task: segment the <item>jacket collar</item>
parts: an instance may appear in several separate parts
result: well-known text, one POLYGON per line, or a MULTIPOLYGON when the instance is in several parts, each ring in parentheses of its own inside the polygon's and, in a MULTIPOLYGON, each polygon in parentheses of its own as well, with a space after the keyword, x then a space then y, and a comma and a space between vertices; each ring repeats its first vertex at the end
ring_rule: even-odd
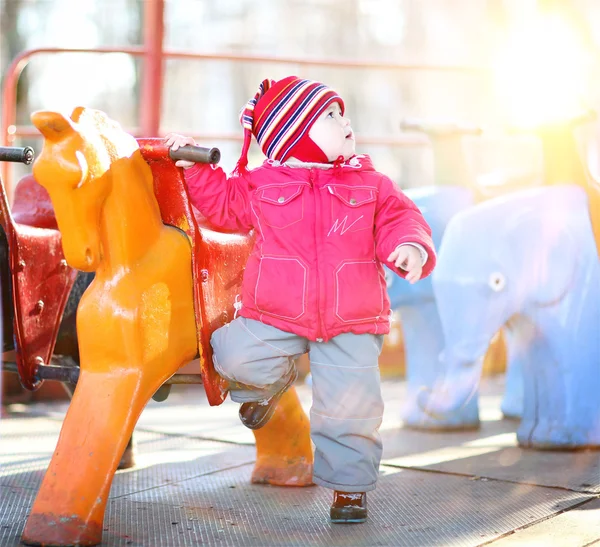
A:
POLYGON ((364 154, 362 155, 356 155, 341 163, 334 162, 328 163, 324 163, 304 162, 293 160, 282 163, 278 161, 269 159, 264 162, 264 165, 279 168, 299 168, 310 169, 314 168, 327 170, 336 168, 358 170, 374 170, 373 166, 369 156, 364 154))

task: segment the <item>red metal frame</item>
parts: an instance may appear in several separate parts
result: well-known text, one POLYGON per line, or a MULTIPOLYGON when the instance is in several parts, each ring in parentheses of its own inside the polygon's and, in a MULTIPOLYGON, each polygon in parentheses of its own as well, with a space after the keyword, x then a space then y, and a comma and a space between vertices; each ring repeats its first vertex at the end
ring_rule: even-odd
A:
POLYGON ((55 228, 52 210, 48 195, 35 181, 32 176, 23 178, 20 185, 22 200, 13 217, 3 186, 0 180, 0 223, 7 236, 12 287, 16 360, 21 383, 27 390, 35 390, 42 384, 36 377, 38 366, 45 363, 50 363, 65 305, 78 272, 69 266, 63 258, 60 232, 55 228))
MULTIPOLYGON (((15 58, 7 69, 2 94, 2 115, 0 127, 0 146, 11 146, 18 136, 38 136, 38 132, 31 126, 16 126, 16 100, 17 84, 21 73, 32 57, 42 54, 81 53, 123 53, 144 59, 143 76, 139 115, 140 127, 126 129, 134 135, 148 137, 160 135, 160 122, 163 78, 164 74, 163 65, 165 59, 226 61, 230 62, 263 63, 298 66, 316 66, 362 70, 419 71, 430 71, 473 74, 483 73, 488 70, 480 66, 407 63, 386 63, 374 61, 355 61, 343 59, 308 59, 259 55, 216 53, 205 54, 182 51, 163 51, 164 27, 164 0, 145 0, 144 5, 144 47, 58 48, 38 48, 24 51, 15 58)), ((361 136, 361 143, 394 146, 420 146, 428 144, 428 140, 419 134, 398 138, 361 136)), ((202 138, 208 142, 242 140, 241 132, 221 134, 203 134, 202 138)), ((2 164, 2 176, 8 196, 12 196, 12 187, 7 164, 2 164)))
POLYGON ((145 46, 142 89, 140 105, 141 134, 148 136, 158 136, 159 132, 162 100, 163 66, 164 11, 164 0, 150 0, 145 3, 144 32, 144 42, 145 46))

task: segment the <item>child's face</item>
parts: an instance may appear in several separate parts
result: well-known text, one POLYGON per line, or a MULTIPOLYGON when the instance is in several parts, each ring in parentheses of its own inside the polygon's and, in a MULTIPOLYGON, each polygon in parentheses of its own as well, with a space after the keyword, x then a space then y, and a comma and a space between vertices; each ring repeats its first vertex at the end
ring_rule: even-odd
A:
POLYGON ((345 160, 355 155, 355 142, 349 119, 342 116, 340 105, 336 102, 330 105, 319 117, 312 126, 309 132, 309 136, 318 147, 323 151, 330 161, 334 161, 341 155, 345 160))

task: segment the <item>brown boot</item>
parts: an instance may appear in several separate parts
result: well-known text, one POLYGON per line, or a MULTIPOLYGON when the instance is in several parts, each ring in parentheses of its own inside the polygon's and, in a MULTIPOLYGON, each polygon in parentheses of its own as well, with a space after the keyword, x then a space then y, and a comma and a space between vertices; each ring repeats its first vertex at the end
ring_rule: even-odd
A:
POLYGON ((242 422, 247 428, 255 430, 260 428, 267 424, 273 415, 281 396, 290 388, 297 378, 297 370, 294 368, 287 379, 279 390, 270 398, 255 402, 249 402, 241 404, 239 411, 239 415, 242 422))
POLYGON ((350 493, 346 492, 334 491, 334 499, 330 509, 330 519, 332 523, 361 523, 367 521, 367 496, 365 492, 350 493))

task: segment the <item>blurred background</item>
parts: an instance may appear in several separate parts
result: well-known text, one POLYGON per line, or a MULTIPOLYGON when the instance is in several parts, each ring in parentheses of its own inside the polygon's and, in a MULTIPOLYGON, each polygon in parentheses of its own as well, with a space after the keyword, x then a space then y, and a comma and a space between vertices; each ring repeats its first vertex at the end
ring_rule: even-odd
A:
MULTIPOLYGON (((2 110, 0 114, 0 145, 33 146, 38 153, 42 144, 29 120, 30 112, 41 109, 70 111, 78 105, 101 109, 136 136, 158 136, 174 131, 195 136, 200 144, 220 147, 223 167, 231 171, 239 155, 242 137, 238 113, 264 78, 279 79, 291 74, 325 82, 343 95, 357 138, 357 152, 371 154, 377 168, 406 189, 447 182, 470 185, 474 182, 529 182, 543 176, 542 143, 535 129, 587 117, 575 127, 581 156, 591 175, 600 173, 599 124, 591 114, 600 108, 600 2, 596 0, 75 0, 0 0, 0 83, 2 87, 2 110), (442 128, 467 127, 466 134, 449 142, 442 128)), ((394 351, 384 352, 382 367, 399 372, 402 333, 397 323, 386 343, 394 351)), ((4 164, 2 174, 10 199, 15 182, 31 168, 17 164, 4 164)), ((249 164, 258 165, 264 157, 254 143, 249 164)))
MULTIPOLYGON (((160 103, 159 134, 174 131, 195 135, 203 143, 221 147, 225 169, 234 167, 242 140, 237 113, 265 77, 276 79, 292 74, 323 81, 343 94, 357 137, 358 151, 371 154, 378 169, 390 175, 403 188, 432 184, 434 173, 432 152, 426 137, 402 132, 401 121, 407 117, 481 126, 485 134, 463 140, 470 176, 502 171, 516 174, 540 169, 538 144, 531 134, 510 132, 516 126, 597 108, 599 99, 597 61, 600 48, 600 3, 595 0, 251 0, 165 0, 164 5, 164 34, 161 46, 167 52, 201 54, 209 58, 197 59, 166 56, 162 65, 162 87, 154 92, 160 103), (540 20, 538 12, 549 9, 561 15, 540 20), (268 60, 289 59, 285 64, 268 60)), ((35 48, 140 48, 152 38, 152 11, 155 0, 0 0, 0 71, 4 93, 1 143, 41 145, 28 130, 30 112, 39 109, 71 110, 77 104, 101 109, 140 137, 143 132, 143 56, 124 53, 38 53, 29 58, 18 81, 15 119, 9 119, 6 86, 10 64, 22 51, 35 48)), ((586 147, 594 150, 595 124, 586 128, 586 147)), ((262 161, 259 149, 252 150, 251 165, 262 161)), ((591 163, 598 163, 590 149, 591 163)))

